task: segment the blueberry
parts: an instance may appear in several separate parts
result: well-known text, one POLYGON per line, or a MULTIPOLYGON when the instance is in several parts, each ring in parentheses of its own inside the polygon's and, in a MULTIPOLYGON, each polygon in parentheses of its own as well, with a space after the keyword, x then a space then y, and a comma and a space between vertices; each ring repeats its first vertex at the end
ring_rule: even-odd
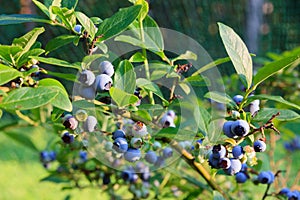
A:
POLYGON ((114 140, 120 137, 122 138, 126 138, 126 135, 124 131, 120 129, 116 130, 116 131, 112 133, 112 139, 114 140))
POLYGON ((243 157, 244 153, 243 147, 239 145, 235 146, 234 146, 232 150, 233 157, 237 159, 241 159, 243 157))
POLYGON ((248 167, 246 163, 243 163, 242 165, 241 172, 247 172, 248 167))
POLYGON ((166 147, 165 149, 164 147, 162 154, 163 158, 167 159, 168 158, 172 157, 173 153, 173 152, 172 148, 168 147, 166 147))
POLYGON ((228 169, 224 169, 224 172, 229 175, 233 175, 239 172, 240 172, 241 168, 242 168, 242 164, 241 164, 240 160, 236 159, 230 159, 231 165, 228 169))
POLYGON ((95 99, 95 95, 96 93, 93 87, 89 86, 80 85, 79 90, 79 95, 84 98, 90 100, 91 100, 95 99))
POLYGON ((225 157, 220 159, 218 164, 219 166, 220 167, 224 169, 229 169, 231 166, 231 160, 229 158, 225 157))
POLYGON ((219 169, 220 167, 219 162, 220 164, 220 159, 216 158, 215 159, 212 153, 209 157, 209 165, 213 168, 219 169))
POLYGON ((223 145, 219 144, 218 145, 214 145, 212 150, 212 154, 214 158, 219 159, 225 157, 226 153, 227 153, 226 150, 226 149, 223 145))
POLYGON ((171 116, 167 115, 164 115, 161 120, 161 125, 162 123, 163 128, 171 127, 175 127, 174 120, 171 116))
POLYGON ((155 151, 161 148, 161 143, 157 141, 155 141, 152 146, 153 150, 155 151))
POLYGON ((249 133, 250 127, 248 123, 246 122, 248 121, 242 120, 236 120, 236 122, 235 120, 231 126, 231 132, 235 135, 239 136, 240 137, 245 136, 249 133))
POLYGON ((76 26, 75 24, 74 30, 75 32, 81 34, 81 32, 82 26, 78 24, 76 26))
POLYGON ((233 98, 234 102, 239 105, 243 100, 243 96, 241 95, 235 95, 233 98))
POLYGON ((85 151, 80 151, 79 153, 79 157, 82 162, 86 162, 87 160, 87 152, 85 151))
POLYGON ((111 78, 111 77, 106 74, 101 74, 97 76, 96 75, 96 79, 94 85, 94 89, 98 92, 104 91, 108 91, 111 87, 113 83, 112 79, 111 78))
POLYGON ((234 110, 231 111, 232 115, 231 113, 232 118, 236 119, 240 118, 240 113, 238 111, 234 110))
POLYGON ((161 157, 163 156, 158 156, 156 161, 154 165, 156 167, 161 167, 165 165, 165 158, 161 157))
POLYGON ((54 161, 56 158, 56 153, 54 151, 50 151, 49 153, 48 151, 48 154, 50 161, 54 161))
POLYGON ((111 174, 107 174, 105 173, 102 180, 103 180, 103 185, 107 185, 111 182, 110 175, 111 174))
POLYGON ((72 116, 68 116, 64 118, 63 126, 64 124, 65 128, 70 128, 68 129, 74 130, 76 129, 78 125, 78 121, 72 116))
POLYGON ((253 144, 253 149, 254 147, 255 152, 264 152, 266 149, 266 145, 264 141, 260 140, 256 140, 253 144))
POLYGON ((281 195, 287 196, 287 195, 290 191, 290 189, 288 188, 282 188, 279 193, 281 195))
POLYGON ((268 171, 264 171, 260 172, 257 179, 259 183, 266 184, 271 184, 274 180, 274 174, 272 172, 268 171))
POLYGON ((74 136, 69 133, 70 132, 65 132, 62 137, 63 142, 67 144, 69 144, 73 142, 74 140, 74 136))
POLYGON ((117 138, 113 143, 113 148, 116 152, 121 153, 125 153, 128 149, 128 144, 126 139, 122 138, 117 138))
POLYGON ((98 123, 96 118, 93 116, 88 116, 86 120, 85 122, 84 120, 83 127, 84 131, 88 132, 92 132, 95 131, 97 124, 98 123))
POLYGON ((110 78, 114 73, 114 67, 111 62, 107 61, 104 61, 100 63, 99 66, 99 72, 102 74, 107 74, 110 78))
POLYGON ((244 172, 238 172, 235 176, 236 182, 239 183, 245 183, 247 181, 248 177, 244 172))
POLYGON ((236 135, 232 133, 231 128, 231 127, 234 122, 235 121, 226 121, 223 125, 223 131, 226 136, 230 138, 234 138, 235 136, 236 135))
POLYGON ((94 82, 95 80, 95 76, 93 72, 89 70, 83 70, 80 74, 78 80, 83 84, 87 86, 91 86, 94 82))
POLYGON ((153 151, 148 151, 145 156, 145 160, 150 163, 153 164, 157 161, 157 156, 155 152, 153 151))
POLYGON ((169 112, 168 110, 166 114, 169 116, 173 118, 173 121, 175 119, 176 115, 174 111, 173 110, 169 110, 169 112))
POLYGON ((127 170, 122 171, 121 176, 124 181, 132 181, 133 179, 134 171, 129 169, 125 169, 127 170))
POLYGON ((251 102, 249 106, 250 113, 253 115, 260 110, 259 103, 260 105, 260 101, 259 100, 255 100, 251 102))
POLYGON ((138 137, 137 138, 146 136, 148 133, 147 128, 145 124, 139 121, 135 123, 133 127, 133 133, 134 137, 138 137))
POLYGON ((44 151, 40 152, 40 158, 41 162, 49 162, 50 161, 48 152, 47 151, 44 151))
POLYGON ((140 159, 141 155, 141 151, 137 149, 131 148, 129 148, 124 154, 125 161, 126 160, 130 162, 134 162, 140 159))
POLYGON ((294 190, 292 191, 287 194, 288 200, 299 200, 300 198, 300 192, 296 190, 294 190))
POLYGON ((133 137, 130 142, 131 147, 135 148, 138 149, 136 148, 141 148, 141 147, 143 143, 142 139, 141 138, 137 138, 133 137))

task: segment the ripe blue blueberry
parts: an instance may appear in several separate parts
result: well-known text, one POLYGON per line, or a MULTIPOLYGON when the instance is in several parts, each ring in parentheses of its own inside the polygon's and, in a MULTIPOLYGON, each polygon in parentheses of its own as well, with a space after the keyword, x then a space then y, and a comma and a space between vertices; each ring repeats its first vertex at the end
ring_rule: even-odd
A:
POLYGON ((122 138, 126 138, 126 135, 124 131, 120 129, 116 130, 116 131, 112 133, 112 139, 115 140, 117 138, 121 137, 122 138))
POLYGON ((151 164, 154 164, 157 160, 158 157, 157 156, 155 152, 153 151, 148 151, 145 156, 145 160, 151 164))
POLYGON ((80 74, 78 80, 83 84, 87 86, 91 86, 94 82, 95 80, 95 76, 93 72, 89 70, 83 70, 80 74))
POLYGON ((103 181, 103 185, 107 185, 111 182, 110 175, 110 174, 105 173, 102 180, 103 181))
POLYGON ((245 163, 242 164, 241 172, 247 172, 248 168, 247 164, 245 163))
POLYGON ((95 131, 97 124, 98 123, 96 118, 93 116, 88 116, 86 120, 83 124, 83 127, 84 131, 88 132, 92 132, 95 131))
POLYGON ((113 148, 116 152, 121 153, 125 153, 128 149, 128 144, 126 139, 120 137, 116 139, 113 143, 113 148))
POLYGON ((129 148, 124 154, 125 161, 126 160, 130 162, 134 162, 140 159, 141 157, 141 151, 139 149, 129 148))
POLYGON ((299 200, 300 198, 300 192, 296 190, 292 190, 294 191, 291 191, 287 194, 288 200, 299 200))
POLYGON ((122 177, 124 181, 130 181, 130 183, 133 179, 134 171, 131 169, 124 169, 126 170, 122 171, 121 177, 122 177))
POLYGON ((172 157, 173 153, 173 152, 172 148, 168 147, 166 147, 165 149, 164 147, 162 154, 163 158, 167 159, 168 158, 172 157))
POLYGON ((154 165, 156 167, 161 167, 165 165, 165 158, 161 157, 163 156, 158 156, 156 161, 154 165))
POLYGON ((260 140, 256 140, 253 144, 253 149, 254 147, 255 152, 264 152, 266 149, 266 145, 264 141, 260 140))
POLYGON ((236 120, 236 122, 235 120, 231 126, 231 130, 233 134, 238 136, 241 137, 245 136, 249 133, 250 127, 248 123, 246 122, 248 121, 242 120, 236 120))
POLYGON ((111 77, 106 74, 99 74, 101 75, 97 75, 96 78, 94 85, 94 89, 98 92, 104 91, 108 91, 111 87, 113 83, 113 82, 111 78, 111 77))
POLYGON ((104 61, 100 63, 99 66, 99 70, 100 74, 107 74, 110 78, 114 73, 114 67, 111 62, 108 61, 104 61))
POLYGON ((209 158, 209 162, 208 160, 210 166, 213 168, 219 169, 221 166, 219 165, 220 161, 220 159, 216 158, 214 158, 213 154, 210 154, 209 158))
POLYGON ((239 105, 243 100, 243 96, 241 95, 235 95, 233 98, 234 102, 239 105))
POLYGON ((232 150, 233 157, 237 159, 241 159, 243 157, 244 153, 243 147, 239 145, 235 146, 234 146, 232 150))
POLYGON ((260 105, 260 101, 259 100, 255 100, 251 102, 249 106, 250 113, 253 115, 260 110, 259 103, 260 105))
POLYGON ((130 143, 131 147, 136 148, 136 149, 141 148, 141 147, 143 143, 142 139, 141 138, 137 138, 133 137, 133 139, 132 137, 130 143))
POLYGON ((224 172, 229 175, 233 175, 239 172, 240 172, 241 168, 242 168, 242 164, 239 159, 230 159, 231 163, 231 165, 228 169, 224 169, 224 172))
POLYGON ((226 153, 227 153, 226 149, 223 145, 219 144, 218 145, 214 145, 212 150, 212 154, 214 158, 219 159, 225 157, 226 153))
POLYGON ((287 195, 290 191, 290 189, 288 188, 282 188, 279 193, 281 195, 287 196, 287 195))
POLYGON ((87 160, 87 152, 85 151, 80 151, 79 154, 80 159, 82 162, 86 162, 87 160))
POLYGON ((248 178, 247 174, 246 174, 243 172, 238 172, 235 176, 236 182, 239 183, 245 183, 246 182, 248 178))
POLYGON ((74 30, 75 32, 81 34, 81 32, 82 26, 78 24, 76 26, 75 24, 74 30))
POLYGON ((93 87, 89 86, 80 85, 79 90, 78 92, 80 96, 84 98, 89 100, 93 100, 95 97, 96 92, 95 91, 93 87))
POLYGON ((53 151, 47 152, 49 151, 42 151, 40 154, 40 158, 41 162, 46 163, 53 161, 56 159, 56 153, 53 151))
POLYGON ((69 144, 73 142, 74 140, 74 136, 69 133, 70 132, 65 132, 62 137, 63 142, 67 144, 69 144))
POLYGON ((70 128, 68 129, 75 130, 77 128, 78 124, 78 122, 73 116, 69 115, 65 117, 63 122, 63 126, 64 124, 65 128, 70 128))
POLYGON ((232 133, 231 128, 231 127, 234 122, 235 121, 226 121, 223 125, 223 131, 226 136, 230 138, 234 138, 235 136, 236 135, 232 133))
POLYGON ((271 184, 274 180, 274 174, 272 172, 268 171, 264 171, 260 172, 257 178, 258 182, 264 184, 271 184))
POLYGON ((176 115, 174 111, 172 110, 168 110, 166 114, 171 117, 173 118, 173 121, 175 119, 176 115))

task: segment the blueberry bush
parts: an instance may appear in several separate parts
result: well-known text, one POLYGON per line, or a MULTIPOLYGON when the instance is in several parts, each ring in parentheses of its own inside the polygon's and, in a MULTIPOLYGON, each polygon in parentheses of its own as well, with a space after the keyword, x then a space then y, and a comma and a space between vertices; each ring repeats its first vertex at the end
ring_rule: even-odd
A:
POLYGON ((45 169, 50 173, 47 177, 41 177, 41 181, 61 183, 64 190, 79 189, 94 187, 106 193, 113 199, 200 199, 204 198, 219 199, 300 199, 299 170, 292 168, 293 156, 300 148, 300 140, 296 135, 299 119, 299 83, 300 48, 280 54, 269 54, 267 58, 256 60, 261 65, 257 70, 253 68, 254 55, 249 53, 246 46, 233 29, 222 23, 218 23, 219 33, 227 53, 228 57, 212 60, 209 56, 194 40, 174 31, 160 28, 153 18, 148 15, 149 8, 146 0, 130 0, 132 6, 121 9, 109 18, 89 17, 76 9, 77 1, 55 0, 48 6, 37 0, 32 1, 42 11, 42 16, 17 14, 0 16, 0 25, 36 22, 38 26, 19 38, 15 38, 10 45, 0 45, 0 132, 19 142, 36 153, 45 169), (83 50, 87 54, 72 64, 67 58, 56 58, 49 55, 66 45, 73 45, 83 50), (46 24, 67 30, 67 34, 60 35, 45 43, 39 40, 39 35, 48 33, 42 24, 46 24), (40 147, 29 134, 37 130, 52 136, 46 146, 40 147), (229 61, 237 72, 231 76, 221 75, 216 69, 229 61), (65 90, 65 82, 72 85, 72 89, 65 90), (291 94, 291 87, 298 89, 291 94))

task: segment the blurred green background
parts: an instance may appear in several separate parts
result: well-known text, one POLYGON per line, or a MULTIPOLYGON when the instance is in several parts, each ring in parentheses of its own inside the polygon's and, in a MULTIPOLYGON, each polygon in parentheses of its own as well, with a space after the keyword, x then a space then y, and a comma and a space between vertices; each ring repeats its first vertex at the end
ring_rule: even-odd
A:
MULTIPOLYGON (((225 50, 220 39, 216 22, 222 22, 232 27, 244 40, 252 53, 256 53, 259 56, 264 56, 268 52, 273 52, 278 53, 295 48, 300 45, 300 0, 239 0, 241 1, 227 0, 149 0, 150 8, 150 15, 158 22, 159 26, 179 31, 197 40, 208 52, 212 58, 217 58, 226 56, 225 50)), ((69 191, 61 191, 61 184, 46 183, 38 184, 40 179, 47 175, 39 161, 39 155, 25 148, 9 138, 5 134, 0 134, 0 189, 1 187, 0 199, 94 199, 103 195, 99 190, 87 189, 81 191, 77 190, 69 191)), ((121 7, 129 6, 131 4, 126 0, 79 0, 79 2, 77 10, 81 10, 91 17, 96 16, 103 18, 109 17, 121 7)), ((31 0, 13 0, 7 1, 1 0, 0 14, 28 13, 29 12, 41 14, 32 4, 31 0)), ((42 24, 22 24, 10 26, 0 26, 0 44, 10 44, 14 38, 23 35, 34 26, 42 26, 42 24)), ((84 54, 76 49, 72 45, 68 45, 51 54, 50 56, 61 58, 68 58, 70 62, 79 61, 84 54)), ((58 27, 54 27, 46 26, 46 32, 38 39, 45 45, 50 39, 63 33, 66 31, 58 27)), ((38 132, 33 134, 41 150, 45 147, 45 143, 41 142, 46 140, 44 133, 38 132)), ((52 0, 44 1, 49 4, 52 0)), ((278 150, 283 151, 282 146, 278 150)))

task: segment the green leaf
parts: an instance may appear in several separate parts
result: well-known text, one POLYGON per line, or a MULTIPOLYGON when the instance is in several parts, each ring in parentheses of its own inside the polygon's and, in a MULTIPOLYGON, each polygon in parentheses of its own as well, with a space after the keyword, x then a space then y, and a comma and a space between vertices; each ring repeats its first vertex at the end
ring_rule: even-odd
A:
POLYGON ((105 54, 107 54, 108 50, 108 48, 106 44, 102 42, 96 42, 95 45, 97 47, 105 54))
POLYGON ((23 145, 28 148, 35 152, 38 152, 38 150, 37 148, 32 141, 29 135, 27 134, 32 133, 33 129, 32 127, 26 127, 25 130, 20 128, 16 128, 9 130, 2 131, 7 135, 7 136, 23 145), (27 131, 29 132, 26 132, 27 131))
POLYGON ((234 107, 236 105, 232 98, 228 95, 224 93, 216 92, 210 92, 206 93, 204 97, 207 98, 208 98, 215 101, 219 103, 223 103, 228 105, 232 107, 234 107))
POLYGON ((4 45, 0 45, 0 58, 4 60, 4 61, 8 63, 6 64, 14 65, 16 64, 15 61, 14 57, 17 53, 22 51, 22 48, 18 46, 12 46, 4 45))
POLYGON ((220 58, 205 65, 192 74, 191 76, 196 76, 212 68, 217 66, 218 65, 228 62, 231 60, 229 57, 224 57, 226 58, 220 58))
POLYGON ((71 74, 61 73, 49 71, 46 73, 49 74, 49 75, 64 79, 69 81, 76 82, 77 78, 75 74, 71 74))
POLYGON ((162 110, 164 109, 162 105, 158 104, 153 104, 155 105, 149 104, 142 104, 138 107, 140 111, 141 110, 145 110, 149 111, 162 110))
POLYGON ((116 37, 115 40, 115 41, 124 42, 130 44, 134 46, 137 46, 142 48, 146 48, 145 44, 139 39, 136 38, 132 36, 126 35, 120 35, 116 37))
POLYGON ((260 110, 259 111, 255 117, 252 119, 255 121, 262 122, 260 121, 265 121, 269 120, 272 116, 273 115, 279 112, 281 114, 274 119, 276 119, 280 121, 288 121, 295 120, 300 118, 300 115, 297 113, 293 111, 288 109, 284 109, 268 108, 264 108, 260 110))
POLYGON ((145 43, 147 47, 151 46, 153 48, 149 48, 150 50, 153 49, 152 50, 160 52, 163 51, 164 47, 163 37, 159 27, 155 20, 149 16, 146 16, 146 17, 143 22, 144 31, 145 37, 145 43))
POLYGON ((74 25, 75 27, 76 22, 76 18, 74 10, 70 10, 66 8, 61 8, 57 6, 52 6, 52 12, 59 17, 59 18, 62 22, 69 30, 73 30, 74 25))
POLYGON ((181 140, 191 140, 195 137, 197 133, 193 131, 189 130, 182 129, 170 127, 166 128, 164 128, 160 130, 156 133, 153 134, 153 137, 158 138, 163 138, 161 137, 167 138, 181 140))
POLYGON ((38 22, 51 24, 53 22, 47 19, 42 18, 39 16, 28 14, 13 14, 11 15, 0 15, 0 25, 7 25, 18 24, 28 22, 38 22))
POLYGON ((120 89, 119 88, 111 87, 109 91, 109 93, 113 101, 120 107, 122 107, 136 103, 139 99, 135 95, 127 93, 120 89))
POLYGON ((83 13, 79 12, 75 12, 76 17, 81 24, 91 37, 91 39, 94 39, 96 32, 96 28, 94 24, 90 18, 88 17, 83 13))
POLYGON ((197 76, 189 76, 191 77, 187 77, 187 78, 183 80, 186 82, 187 82, 193 86, 204 87, 210 86, 211 85, 210 81, 207 77, 197 76))
POLYGON ((45 49, 47 51, 46 54, 48 54, 48 53, 57 49, 74 41, 74 39, 78 36, 72 35, 61 35, 59 36, 54 38, 49 41, 46 46, 45 49))
POLYGON ((151 91, 159 97, 165 102, 167 102, 167 101, 164 97, 160 89, 156 83, 155 85, 155 83, 143 78, 138 78, 136 81, 137 87, 144 88, 146 90, 151 91))
POLYGON ((9 92, 7 96, 4 97, 1 104, 0 105, 1 108, 8 110, 27 110, 37 108, 47 104, 51 102, 59 93, 57 90, 54 90, 50 88, 43 87, 33 88, 27 87, 23 87, 23 88, 13 90, 13 91, 9 92))
POLYGON ((218 23, 221 38, 227 52, 234 66, 237 73, 240 77, 244 85, 249 89, 251 85, 252 81, 252 75, 253 71, 252 67, 252 60, 250 55, 246 46, 240 37, 235 33, 233 29, 221 23, 218 23))
POLYGON ((109 18, 105 19, 100 25, 96 34, 96 36, 101 36, 98 41, 103 41, 108 39, 120 33, 126 29, 138 16, 140 12, 142 6, 138 5, 137 6, 133 6, 126 8, 123 9, 119 11, 115 14, 109 18))
POLYGON ((62 60, 55 58, 47 58, 43 57, 31 56, 31 58, 35 59, 43 63, 49 64, 57 66, 61 66, 64 67, 78 69, 76 70, 81 70, 81 67, 79 63, 74 63, 72 64, 64 60, 62 60))
POLYGON ((50 174, 50 175, 40 180, 42 182, 49 181, 47 182, 60 183, 66 183, 71 181, 66 177, 58 174, 50 174))
POLYGON ((174 62, 178 60, 197 60, 197 56, 196 54, 192 52, 187 50, 184 54, 182 54, 177 57, 173 59, 172 58, 172 62, 174 62))
POLYGON ((23 49, 21 55, 18 56, 20 56, 24 53, 28 51, 29 51, 32 46, 36 41, 38 36, 46 30, 42 27, 38 28, 35 28, 29 32, 27 33, 23 36, 19 38, 15 38, 13 41, 12 46, 18 46, 22 48, 23 49))
POLYGON ((32 0, 35 5, 45 14, 49 17, 50 17, 50 14, 48 8, 42 3, 36 0, 32 0))
POLYGON ((270 63, 260 68, 254 78, 253 83, 254 87, 253 85, 254 90, 258 85, 269 77, 273 75, 282 69, 283 69, 289 66, 299 59, 300 58, 300 54, 297 55, 281 59, 270 63))
POLYGON ((31 60, 30 56, 38 56, 44 53, 45 51, 43 49, 37 48, 36 49, 32 49, 26 52, 19 57, 16 62, 16 67, 18 68, 25 64, 29 61, 31 60))
POLYGON ((132 62, 144 62, 145 58, 146 59, 141 52, 136 52, 135 54, 130 57, 129 61, 132 62))
POLYGON ((52 105, 63 110, 71 112, 72 110, 72 104, 70 100, 67 92, 62 84, 58 81, 54 79, 50 78, 46 78, 39 81, 39 87, 46 87, 58 92, 58 94, 51 102, 52 105))
POLYGON ((149 9, 149 5, 147 1, 143 0, 136 0, 135 3, 135 5, 141 5, 142 7, 140 12, 138 18, 140 21, 144 20, 148 13, 149 9))
POLYGON ((114 86, 128 93, 133 94, 136 88, 136 73, 135 73, 133 65, 127 60, 124 60, 120 62, 118 67, 115 73, 114 82, 114 86))
POLYGON ((11 67, 6 66, 2 64, 0 64, 0 85, 2 85, 18 77, 21 77, 22 75, 22 73, 15 69, 11 67))
POLYGON ((82 63, 82 68, 84 69, 88 69, 92 63, 93 62, 99 58, 104 56, 107 57, 106 55, 102 54, 92 54, 94 55, 89 55, 84 57, 82 63))
POLYGON ((299 110, 300 110, 300 106, 296 104, 292 103, 288 101, 287 101, 280 96, 273 96, 262 94, 260 95, 256 95, 248 97, 248 101, 246 101, 250 103, 252 101, 253 101, 257 99, 264 100, 270 100, 278 102, 285 105, 293 107, 299 110))
POLYGON ((220 192, 219 192, 215 190, 213 192, 213 200, 225 200, 225 199, 220 192))
POLYGON ((52 9, 53 7, 57 7, 60 8, 61 6, 61 0, 51 0, 52 2, 51 1, 51 6, 49 7, 49 11, 50 17, 49 18, 53 21, 57 20, 56 19, 56 14, 54 14, 52 9))

